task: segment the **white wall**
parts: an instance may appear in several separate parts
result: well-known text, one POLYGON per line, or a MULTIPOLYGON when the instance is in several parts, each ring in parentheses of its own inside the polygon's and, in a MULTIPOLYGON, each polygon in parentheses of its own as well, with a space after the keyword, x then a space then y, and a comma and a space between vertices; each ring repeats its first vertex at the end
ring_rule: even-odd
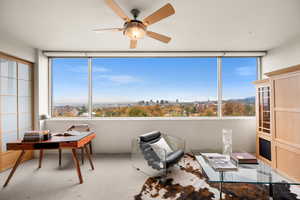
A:
POLYGON ((269 52, 268 50, 267 56, 264 56, 262 60, 262 70, 263 74, 272 71, 284 68, 291 66, 300 64, 300 36, 293 38, 293 39, 278 47, 270 50, 269 52))
POLYGON ((0 52, 6 53, 6 54, 32 62, 35 62, 35 49, 26 45, 25 45, 18 41, 6 38, 5 38, 2 36, 0 36, 0 52))
POLYGON ((34 89, 35 93, 35 129, 43 129, 44 122, 43 121, 39 121, 39 116, 42 115, 49 115, 48 111, 49 103, 48 92, 49 88, 48 73, 49 72, 48 67, 48 57, 44 56, 41 50, 36 50, 36 55, 35 76, 35 85, 34 89))
POLYGON ((164 133, 180 137, 186 140, 187 148, 190 149, 221 149, 221 136, 223 128, 229 128, 233 130, 233 148, 236 150, 242 150, 250 152, 255 152, 255 118, 223 119, 200 119, 196 120, 188 119, 173 119, 169 120, 157 119, 118 119, 72 120, 56 120, 52 119, 46 121, 46 128, 52 131, 62 131, 71 125, 77 123, 86 123, 90 125, 90 127, 96 131, 97 136, 93 143, 94 151, 98 153, 126 153, 130 152, 131 146, 131 140, 139 135, 155 130, 159 130, 164 133))

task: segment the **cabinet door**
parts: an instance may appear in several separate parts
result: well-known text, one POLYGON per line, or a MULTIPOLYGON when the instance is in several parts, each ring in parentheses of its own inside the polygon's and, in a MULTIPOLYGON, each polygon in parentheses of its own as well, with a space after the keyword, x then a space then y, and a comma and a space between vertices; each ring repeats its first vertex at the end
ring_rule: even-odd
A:
POLYGON ((270 131, 271 127, 270 114, 270 87, 268 86, 262 86, 264 87, 259 87, 257 91, 258 93, 258 107, 259 105, 258 114, 258 131, 261 132, 269 134, 271 133, 270 131))

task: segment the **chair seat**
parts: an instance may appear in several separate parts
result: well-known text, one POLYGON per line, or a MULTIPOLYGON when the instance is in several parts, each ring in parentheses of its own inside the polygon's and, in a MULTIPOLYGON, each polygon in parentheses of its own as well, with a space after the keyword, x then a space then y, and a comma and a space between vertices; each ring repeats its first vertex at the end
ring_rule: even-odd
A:
POLYGON ((181 150, 179 150, 172 152, 169 154, 168 155, 165 162, 166 162, 167 168, 175 164, 183 157, 184 153, 184 151, 180 149, 181 150))

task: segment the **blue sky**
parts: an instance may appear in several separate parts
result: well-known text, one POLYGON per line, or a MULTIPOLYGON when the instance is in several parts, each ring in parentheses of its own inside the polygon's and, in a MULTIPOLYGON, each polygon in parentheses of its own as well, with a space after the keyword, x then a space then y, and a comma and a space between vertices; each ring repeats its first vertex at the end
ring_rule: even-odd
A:
MULTIPOLYGON (((92 58, 93 74, 93 102, 97 103, 130 102, 144 100, 152 100, 156 101, 161 99, 173 101, 177 99, 180 101, 191 101, 216 100, 217 94, 217 58, 92 58)), ((88 69, 87 65, 88 61, 86 58, 69 58, 65 59, 57 58, 52 61, 53 87, 53 91, 54 103, 87 103, 88 91, 88 69)), ((256 79, 256 58, 224 58, 222 63, 223 69, 223 97, 224 99, 254 96, 254 86, 250 83, 256 79)))

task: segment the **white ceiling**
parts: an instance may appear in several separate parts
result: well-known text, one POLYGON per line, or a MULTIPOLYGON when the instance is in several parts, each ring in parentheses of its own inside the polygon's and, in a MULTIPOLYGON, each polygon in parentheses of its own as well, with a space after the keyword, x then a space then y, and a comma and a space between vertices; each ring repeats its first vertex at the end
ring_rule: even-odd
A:
MULTIPOLYGON (((149 38, 145 38, 139 41, 137 51, 144 51, 246 51, 269 50, 300 34, 300 0, 172 0, 168 1, 162 0, 116 0, 131 18, 129 12, 133 7, 141 10, 141 18, 145 17, 168 2, 174 6, 177 14, 149 27, 149 30, 168 35, 174 39, 168 44, 164 44, 149 38)), ((90 31, 95 28, 121 27, 123 23, 121 19, 112 12, 106 5, 103 0, 0 0, 0 37, 15 39, 36 48, 47 50, 59 50, 120 51, 129 50, 129 41, 119 32, 110 32, 98 34, 90 31)))

